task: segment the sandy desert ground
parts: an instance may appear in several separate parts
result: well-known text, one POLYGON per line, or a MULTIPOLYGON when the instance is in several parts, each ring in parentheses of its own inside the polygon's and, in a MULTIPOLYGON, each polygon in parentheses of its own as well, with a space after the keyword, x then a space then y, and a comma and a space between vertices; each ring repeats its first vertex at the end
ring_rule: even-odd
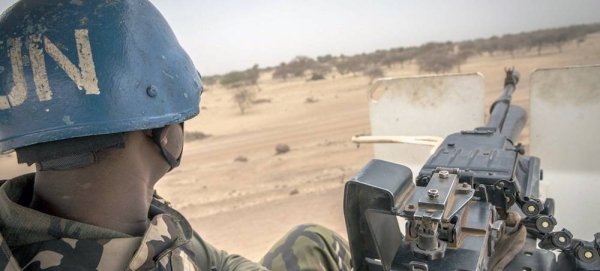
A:
MULTIPOLYGON (((328 76, 327 80, 310 82, 299 79, 284 82, 271 80, 271 73, 261 74, 260 89, 255 98, 271 99, 270 103, 256 104, 242 116, 233 100, 231 90, 209 86, 202 98, 202 113, 186 124, 186 129, 210 134, 210 138, 186 143, 182 165, 164 178, 157 187, 160 194, 167 199, 189 219, 196 231, 208 241, 220 248, 257 261, 274 242, 294 226, 303 223, 317 223, 329 227, 345 236, 346 232, 342 210, 343 184, 373 157, 372 147, 365 145, 358 148, 350 142, 351 135, 370 132, 366 91, 369 81, 368 77, 347 75, 328 76), (275 155, 275 146, 279 143, 289 144, 291 152, 281 155, 275 155), (237 156, 247 156, 248 162, 234 162, 237 156), (315 103, 305 103, 308 97, 319 100, 315 103)), ((514 59, 505 54, 472 58, 461 68, 462 72, 481 72, 485 77, 487 107, 500 93, 504 75, 503 68, 515 66, 523 75, 514 98, 513 102, 529 109, 529 75, 534 69, 600 63, 600 35, 593 35, 579 47, 570 43, 561 53, 550 47, 539 57, 536 52, 520 53, 514 59)), ((31 170, 25 166, 16 166, 15 155, 0 155, 0 180, 31 170)), ((418 74, 418 69, 413 63, 402 68, 398 66, 386 71, 386 76, 409 76, 418 74)), ((522 135, 522 142, 528 143, 528 130, 522 135)))

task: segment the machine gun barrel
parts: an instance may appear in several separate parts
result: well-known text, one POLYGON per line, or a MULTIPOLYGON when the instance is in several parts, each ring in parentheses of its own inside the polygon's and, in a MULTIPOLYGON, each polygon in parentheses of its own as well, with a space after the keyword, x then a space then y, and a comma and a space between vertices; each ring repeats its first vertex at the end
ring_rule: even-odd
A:
POLYGON ((513 142, 515 142, 521 133, 524 126, 527 120, 527 113, 521 106, 511 105, 512 96, 515 90, 520 77, 520 74, 512 69, 506 69, 506 75, 503 94, 492 104, 490 111, 490 117, 486 126, 494 128, 513 142))

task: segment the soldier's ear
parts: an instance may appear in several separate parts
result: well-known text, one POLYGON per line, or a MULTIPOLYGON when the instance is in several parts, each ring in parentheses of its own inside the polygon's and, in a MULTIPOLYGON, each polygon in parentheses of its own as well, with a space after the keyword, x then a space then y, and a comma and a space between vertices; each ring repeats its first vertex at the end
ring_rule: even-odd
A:
MULTIPOLYGON (((168 139, 167 135, 171 127, 171 125, 168 125, 162 128, 156 128, 161 130, 159 137, 160 139, 160 144, 164 146, 168 144, 168 139)), ((151 140, 155 141, 157 139, 154 139, 155 133, 153 132, 157 129, 146 129, 148 130, 143 130, 144 135, 148 136, 151 140)))
POLYGON ((167 138, 168 133, 172 126, 173 125, 167 125, 167 126, 163 128, 160 134, 160 142, 162 146, 166 146, 168 142, 168 136, 167 138))

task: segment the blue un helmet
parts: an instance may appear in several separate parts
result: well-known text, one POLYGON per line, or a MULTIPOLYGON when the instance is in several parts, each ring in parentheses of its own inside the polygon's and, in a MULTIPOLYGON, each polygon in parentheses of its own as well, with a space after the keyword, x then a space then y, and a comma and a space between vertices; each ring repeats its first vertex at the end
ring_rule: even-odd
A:
POLYGON ((108 1, 90 0, 20 0, 0 16, 0 152, 15 150, 23 150, 23 158, 19 157, 20 162, 30 163, 67 157, 76 158, 75 151, 87 148, 91 151, 124 144, 123 140, 108 136, 136 130, 157 129, 175 123, 180 123, 198 114, 202 88, 200 76, 189 57, 179 44, 168 24, 156 8, 147 0, 112 0, 108 1), (53 151, 30 150, 29 146, 43 146, 47 142, 66 142, 60 147, 53 146, 53 151))

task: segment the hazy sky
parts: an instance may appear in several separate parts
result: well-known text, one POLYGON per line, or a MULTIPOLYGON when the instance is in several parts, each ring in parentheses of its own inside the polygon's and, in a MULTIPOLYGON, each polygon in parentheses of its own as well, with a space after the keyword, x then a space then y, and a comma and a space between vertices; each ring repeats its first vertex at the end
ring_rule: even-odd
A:
MULTIPOLYGON (((314 0, 293 1, 279 0, 222 0, 218 1, 190 0, 151 0, 168 20, 182 45, 188 52, 203 75, 209 75, 248 68, 256 63, 263 67, 276 65, 283 61, 288 61, 298 55, 316 56, 327 54, 344 54, 349 55, 394 47, 418 45, 430 41, 453 41, 575 24, 600 22, 600 0, 504 0, 500 1, 482 0, 417 0, 413 1, 391 0, 354 0, 336 1, 314 0)), ((15 0, 0 0, 0 10, 6 9, 15 0)))

